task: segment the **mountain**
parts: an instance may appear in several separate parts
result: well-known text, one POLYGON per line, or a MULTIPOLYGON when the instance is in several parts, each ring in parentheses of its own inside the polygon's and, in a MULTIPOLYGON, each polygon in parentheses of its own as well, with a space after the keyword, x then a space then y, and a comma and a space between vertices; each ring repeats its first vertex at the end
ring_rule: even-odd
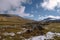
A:
POLYGON ((59 18, 54 18, 48 17, 48 18, 41 20, 44 22, 60 22, 60 18, 58 19, 59 18))
POLYGON ((8 26, 6 25, 12 26, 12 25, 16 26, 20 25, 18 26, 25 24, 26 23, 30 23, 34 21, 34 20, 27 19, 19 16, 18 15, 6 14, 0 14, 0 26, 8 26))
POLYGON ((39 22, 25 18, 21 17, 17 15, 7 14, 0 14, 0 33, 1 39, 0 40, 4 40, 2 39, 9 40, 24 40, 26 38, 30 38, 32 36, 36 36, 45 34, 47 31, 41 26, 40 26, 39 22), (11 37, 11 38, 10 39, 10 37, 11 37))
POLYGON ((46 18, 41 21, 40 21, 43 25, 44 23, 44 28, 50 31, 55 32, 60 32, 60 18, 55 18, 50 17, 46 18))

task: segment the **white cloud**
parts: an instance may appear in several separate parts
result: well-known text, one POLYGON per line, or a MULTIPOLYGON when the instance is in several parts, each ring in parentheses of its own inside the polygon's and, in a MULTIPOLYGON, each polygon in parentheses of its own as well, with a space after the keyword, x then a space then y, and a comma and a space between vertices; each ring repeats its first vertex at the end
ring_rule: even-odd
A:
POLYGON ((35 16, 31 14, 30 17, 34 17, 35 16))
POLYGON ((30 14, 29 13, 25 13, 25 6, 22 6, 22 2, 25 3, 30 2, 26 0, 0 0, 0 13, 4 13, 4 11, 8 11, 9 14, 16 14, 23 17, 26 16, 30 16, 30 14), (15 10, 14 12, 11 8, 14 8, 15 10))
POLYGON ((60 19, 60 16, 54 16, 51 15, 47 17, 58 19, 60 19))
POLYGON ((58 8, 60 8, 60 0, 44 0, 41 4, 41 5, 44 9, 53 10, 57 7, 58 8))
POLYGON ((17 8, 16 11, 12 11, 12 10, 7 12, 10 14, 15 14, 23 17, 26 16, 30 16, 30 14, 28 12, 27 14, 23 11, 25 11, 25 6, 20 7, 22 8, 17 8))
POLYGON ((42 20, 46 18, 47 17, 43 16, 39 15, 38 18, 38 20, 42 20))
POLYGON ((0 0, 0 11, 7 10, 11 8, 11 5, 13 7, 17 7, 22 6, 21 3, 21 2, 25 2, 25 0, 0 0))
POLYGON ((38 20, 42 20, 48 18, 60 19, 60 16, 55 16, 51 15, 41 16, 39 14, 38 20))

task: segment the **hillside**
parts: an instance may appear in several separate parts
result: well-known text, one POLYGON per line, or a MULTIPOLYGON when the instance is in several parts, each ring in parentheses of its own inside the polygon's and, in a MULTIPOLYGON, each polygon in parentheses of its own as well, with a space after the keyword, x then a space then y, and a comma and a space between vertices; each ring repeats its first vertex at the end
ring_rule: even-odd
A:
POLYGON ((23 18, 19 16, 10 14, 0 14, 0 38, 1 36, 0 40, 24 40, 26 38, 30 38, 32 36, 36 36, 45 34, 47 31, 48 30, 46 30, 41 26, 40 26, 39 22, 32 20, 28 20, 30 19, 23 18))
POLYGON ((51 19, 50 17, 47 22, 47 19, 40 21, 28 20, 30 19, 23 18, 19 16, 10 14, 0 14, 0 40, 23 40, 27 39, 31 37, 39 36, 40 35, 44 35, 48 32, 55 32, 59 33, 60 31, 60 24, 59 20, 55 21, 57 20, 54 21, 49 19, 51 19))
POLYGON ((51 18, 47 18, 43 20, 42 21, 43 24, 49 24, 47 25, 46 25, 43 27, 50 31, 56 32, 60 32, 60 19, 51 18))
POLYGON ((60 32, 60 23, 49 23, 49 25, 45 25, 45 28, 50 31, 55 32, 60 32))
POLYGON ((33 22, 33 20, 25 19, 19 16, 10 14, 0 14, 0 27, 2 25, 6 26, 4 25, 9 25, 9 26, 13 25, 17 26, 17 25, 21 26, 21 25, 26 23, 33 22))

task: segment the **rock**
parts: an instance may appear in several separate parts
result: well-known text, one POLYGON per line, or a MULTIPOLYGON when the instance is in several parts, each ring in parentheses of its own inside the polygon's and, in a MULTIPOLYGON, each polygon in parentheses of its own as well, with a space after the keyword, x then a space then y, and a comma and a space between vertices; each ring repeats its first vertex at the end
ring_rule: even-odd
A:
POLYGON ((21 30, 20 32, 17 32, 17 34, 22 34, 21 30))
POLYGON ((6 32, 2 34, 5 36, 9 36, 7 35, 14 36, 15 36, 15 33, 11 32, 11 33, 6 32))

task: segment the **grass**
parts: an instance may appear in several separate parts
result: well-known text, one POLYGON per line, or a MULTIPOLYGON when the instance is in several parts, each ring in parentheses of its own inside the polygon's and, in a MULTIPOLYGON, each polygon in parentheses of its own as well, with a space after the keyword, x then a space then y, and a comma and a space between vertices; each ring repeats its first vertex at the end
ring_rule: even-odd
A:
POLYGON ((55 36, 54 39, 56 40, 60 40, 60 37, 55 36))
MULTIPOLYGON (((42 25, 44 27, 44 30, 38 30, 38 29, 33 30, 32 32, 25 32, 25 33, 21 34, 20 35, 16 34, 16 32, 19 32, 23 30, 21 28, 22 28, 22 25, 26 24, 26 23, 31 23, 31 22, 34 22, 32 20, 27 20, 28 19, 18 18, 18 17, 10 17, 9 19, 8 17, 4 17, 2 16, 2 17, 0 17, 0 35, 2 38, 0 38, 0 40, 2 40, 2 39, 6 39, 6 40, 21 40, 25 38, 28 38, 32 36, 38 36, 38 35, 41 35, 41 32, 43 32, 43 34, 46 34, 48 31, 52 31, 52 32, 60 32, 60 23, 48 23, 48 25, 42 25), (11 38, 11 36, 5 36, 1 34, 5 32, 14 32, 16 35, 11 38)), ((55 37, 56 40, 60 40, 58 37, 55 37)), ((32 26, 27 27, 28 30, 31 27, 32 30, 32 26)), ((41 24, 38 23, 38 25, 41 25, 41 24)), ((33 26, 35 26, 32 24, 33 26)), ((29 24, 30 25, 30 24, 29 24)), ((26 27, 25 27, 26 28, 26 27)))
POLYGON ((50 23, 50 24, 45 26, 45 30, 46 29, 53 32, 60 32, 60 23, 50 23))

